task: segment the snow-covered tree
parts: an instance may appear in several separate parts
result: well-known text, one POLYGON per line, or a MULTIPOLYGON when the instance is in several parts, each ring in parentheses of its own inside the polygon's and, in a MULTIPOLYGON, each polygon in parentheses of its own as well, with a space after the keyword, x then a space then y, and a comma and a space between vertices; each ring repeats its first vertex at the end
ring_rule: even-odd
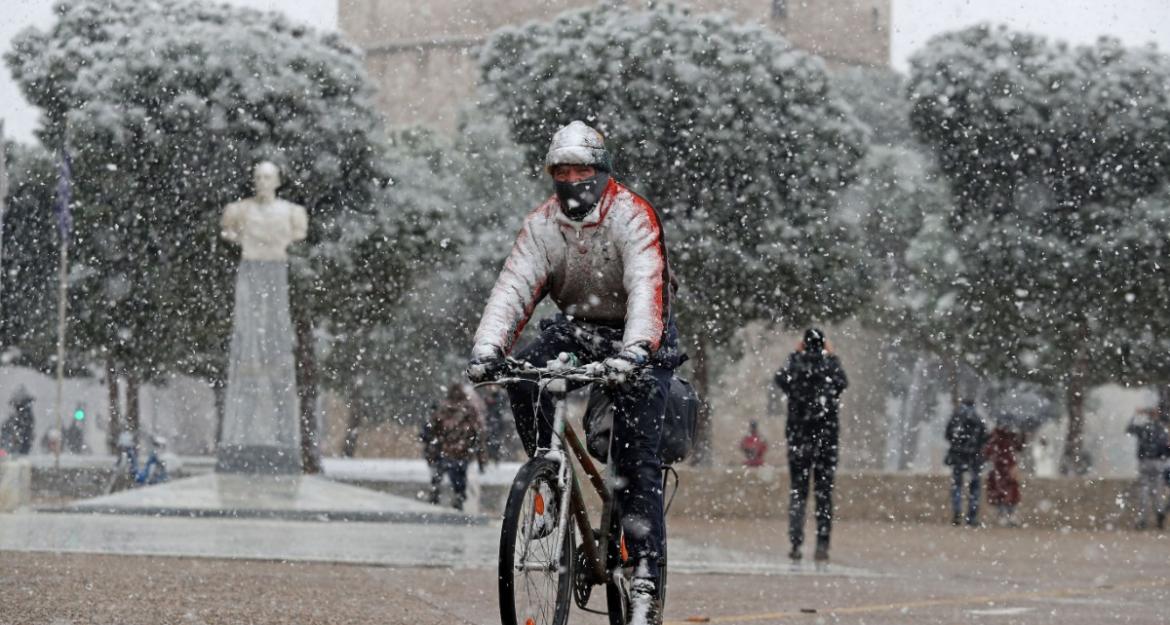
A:
POLYGON ((864 323, 905 339, 911 349, 924 349, 937 353, 950 348, 935 339, 940 329, 927 320, 934 314, 929 307, 937 303, 931 287, 941 275, 941 268, 931 267, 945 252, 935 231, 935 225, 946 219, 952 208, 950 192, 929 158, 911 148, 900 146, 895 148, 874 147, 863 163, 858 181, 853 188, 851 201, 859 204, 864 212, 861 218, 867 262, 876 281, 874 303, 859 313, 864 323))
POLYGON ((1058 205, 1067 206, 1096 201, 1133 200, 1155 192, 1167 175, 1164 164, 1170 156, 1166 124, 1169 106, 1166 96, 1167 57, 1152 48, 1126 49, 1117 40, 1101 39, 1096 45, 1071 48, 1036 35, 987 26, 978 26, 936 37, 913 58, 909 90, 913 104, 911 119, 919 138, 934 150, 964 209, 976 216, 1014 211, 1020 185, 1040 184, 1058 205))
POLYGON ((865 130, 832 89, 823 62, 762 27, 737 24, 724 15, 693 15, 673 5, 640 11, 610 5, 564 13, 552 21, 499 30, 484 46, 480 57, 482 105, 509 120, 514 138, 527 149, 531 163, 539 163, 555 129, 571 120, 582 119, 605 133, 616 157, 616 174, 665 213, 671 260, 683 286, 677 300, 682 332, 692 343, 698 384, 705 393, 707 352, 749 321, 763 319, 789 327, 847 317, 865 298, 867 282, 852 231, 837 217, 835 195, 852 180, 866 147, 865 130))
POLYGON ((78 340, 105 354, 136 383, 166 370, 191 372, 214 380, 224 378, 235 250, 219 241, 219 215, 227 202, 250 194, 250 168, 260 159, 274 160, 284 171, 283 197, 309 208, 310 238, 293 259, 293 314, 297 332, 298 378, 307 424, 314 406, 311 326, 337 303, 321 278, 345 263, 346 245, 329 245, 342 239, 350 225, 370 211, 381 174, 381 132, 359 52, 333 34, 320 34, 271 13, 187 0, 65 0, 54 6, 58 21, 46 31, 30 29, 19 35, 6 59, 27 98, 43 111, 41 140, 52 149, 67 148, 73 156, 76 222, 73 271, 78 273, 75 319, 78 340))
POLYGON ((1158 236, 1166 228, 1159 213, 1141 200, 1170 181, 1170 59, 1151 48, 1126 49, 1113 39, 1073 48, 1033 35, 983 25, 936 37, 914 57, 908 89, 913 103, 911 120, 918 137, 930 147, 956 196, 957 209, 950 221, 964 266, 953 304, 970 318, 959 338, 970 362, 986 373, 1064 385, 1069 423, 1062 467, 1075 471, 1082 466, 1083 398, 1090 384, 1124 380, 1128 370, 1118 355, 1165 325, 1166 309, 1147 294, 1166 292, 1158 247, 1138 235, 1158 236))
POLYGON ((861 226, 866 260, 875 282, 873 303, 858 312, 862 323, 889 334, 899 346, 911 350, 925 350, 940 356, 953 356, 954 346, 948 339, 954 329, 947 327, 948 281, 954 279, 959 259, 945 227, 955 207, 951 192, 929 149, 916 141, 910 123, 910 101, 905 94, 905 78, 892 70, 876 68, 846 68, 833 73, 833 84, 871 131, 871 149, 859 168, 858 178, 846 194, 845 205, 854 212, 861 226))
POLYGON ((830 77, 833 88, 850 106, 857 117, 870 128, 870 141, 873 146, 898 147, 913 143, 913 134, 909 120, 910 104, 905 92, 905 77, 893 69, 869 67, 847 67, 832 71, 830 77))
POLYGON ((41 149, 12 142, 5 142, 1 147, 5 153, 9 183, 3 219, 3 246, 0 267, 0 364, 14 364, 50 371, 55 353, 55 332, 57 313, 57 275, 58 253, 55 221, 51 209, 56 181, 55 168, 50 156, 41 149))
POLYGON ((354 304, 344 316, 334 316, 327 328, 330 338, 325 360, 326 383, 347 398, 350 416, 344 452, 353 454, 360 423, 392 419, 411 426, 426 416, 445 385, 461 379, 475 326, 497 271, 514 238, 512 218, 541 198, 519 148, 511 141, 501 120, 468 112, 463 118, 456 139, 417 129, 398 132, 392 137, 386 165, 391 180, 378 201, 396 208, 374 224, 378 236, 361 236, 367 243, 351 255, 354 304))

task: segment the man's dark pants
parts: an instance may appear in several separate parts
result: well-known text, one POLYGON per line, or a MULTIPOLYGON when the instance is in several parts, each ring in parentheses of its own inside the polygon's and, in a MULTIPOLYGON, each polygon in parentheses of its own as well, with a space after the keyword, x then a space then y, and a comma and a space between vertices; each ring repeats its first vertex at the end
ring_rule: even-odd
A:
POLYGON ((970 474, 968 501, 968 511, 966 515, 966 522, 971 525, 978 523, 978 514, 981 489, 981 466, 977 463, 963 464, 957 464, 952 467, 952 492, 951 490, 953 516, 956 520, 962 517, 962 498, 965 472, 970 474))
POLYGON ((804 543, 804 525, 810 478, 814 487, 816 527, 818 547, 828 548, 832 525, 833 508, 832 493, 838 457, 838 428, 833 425, 814 428, 791 428, 788 433, 788 461, 791 482, 789 508, 789 538, 794 548, 798 548, 804 543))
MULTIPOLYGON (((658 573, 658 560, 666 536, 663 509, 662 466, 658 455, 668 390, 673 373, 669 368, 651 366, 647 370, 649 381, 638 388, 621 390, 612 395, 615 411, 611 461, 616 463, 618 476, 623 478, 624 486, 616 491, 616 500, 621 512, 628 550, 635 558, 647 560, 648 575, 656 581, 658 573)), ((537 448, 547 448, 550 444, 555 406, 548 394, 541 396, 537 411, 538 388, 534 382, 510 386, 509 393, 517 429, 530 457, 537 448)), ((538 339, 515 354, 516 358, 542 367, 563 352, 575 354, 582 362, 597 361, 614 353, 598 353, 596 346, 584 344, 561 324, 546 327, 538 339)))
POLYGON ((466 497, 467 481, 467 474, 469 461, 463 460, 439 459, 432 468, 430 502, 437 504, 439 500, 439 491, 444 476, 448 477, 451 483, 454 494, 453 503, 454 507, 461 510, 466 497))

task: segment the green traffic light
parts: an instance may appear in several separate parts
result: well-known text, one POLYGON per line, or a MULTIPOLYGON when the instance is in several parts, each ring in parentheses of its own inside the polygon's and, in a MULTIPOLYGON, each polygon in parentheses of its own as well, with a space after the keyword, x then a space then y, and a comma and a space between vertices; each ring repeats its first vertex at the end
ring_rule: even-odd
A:
POLYGON ((83 421, 85 418, 85 411, 82 409, 77 409, 74 413, 74 419, 77 421, 83 421))

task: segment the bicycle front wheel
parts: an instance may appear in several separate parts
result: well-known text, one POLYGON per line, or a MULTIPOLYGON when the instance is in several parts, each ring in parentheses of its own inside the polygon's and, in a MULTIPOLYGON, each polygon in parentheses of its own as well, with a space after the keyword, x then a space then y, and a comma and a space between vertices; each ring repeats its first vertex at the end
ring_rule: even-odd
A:
POLYGON ((503 625, 565 625, 570 606, 573 578, 574 546, 571 518, 563 530, 558 527, 562 491, 558 484, 558 463, 542 458, 536 458, 525 464, 514 479, 505 508, 501 537, 498 574, 500 610, 503 625), (558 533, 562 540, 556 545, 558 533))

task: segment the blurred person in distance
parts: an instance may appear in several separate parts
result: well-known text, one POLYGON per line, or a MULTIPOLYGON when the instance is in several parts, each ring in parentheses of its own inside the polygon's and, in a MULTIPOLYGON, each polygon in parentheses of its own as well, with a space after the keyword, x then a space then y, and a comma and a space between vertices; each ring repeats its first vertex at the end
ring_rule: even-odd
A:
POLYGON ((983 455, 991 464, 987 482, 987 491, 988 503, 995 507, 998 513, 997 522, 1000 526, 1017 527, 1019 522, 1016 516, 1016 510, 1021 500, 1021 485, 1017 455, 1024 447, 1024 436, 1012 423, 1008 415, 1002 415, 983 449, 983 455))
POLYGON ((34 398, 22 384, 13 394, 9 401, 13 411, 0 427, 0 446, 7 450, 11 455, 28 455, 31 451, 35 436, 35 417, 33 408, 34 398))
POLYGON ((1164 529, 1167 511, 1167 501, 1164 481, 1165 475, 1170 465, 1170 416, 1156 408, 1139 410, 1129 422, 1125 431, 1136 438, 1136 451, 1138 466, 1138 488, 1139 496, 1138 519, 1135 525, 1136 529, 1141 530, 1148 528, 1151 511, 1155 518, 1155 524, 1158 529, 1164 529))
POLYGON ((988 439, 987 429, 976 410, 974 400, 969 398, 964 398, 955 409, 946 426, 945 437, 949 444, 949 448, 944 459, 944 464, 951 467, 953 480, 951 492, 952 506, 952 524, 959 527, 964 521, 962 510, 962 498, 965 474, 969 474, 968 506, 965 521, 969 526, 978 526, 978 516, 983 458, 983 448, 988 439))
POLYGON ((740 449, 743 453, 745 457, 744 466, 751 467, 759 467, 764 465, 764 460, 768 447, 768 442, 758 433, 758 421, 752 420, 749 424, 749 431, 740 442, 740 449))
POLYGON ((484 415, 481 407, 482 403, 470 397, 468 389, 458 380, 448 386, 446 397, 433 412, 424 428, 424 456, 432 470, 430 496, 430 502, 436 505, 439 501, 439 490, 444 477, 448 478, 454 492, 453 507, 461 511, 467 495, 467 472, 471 460, 476 458, 481 474, 487 461, 484 431, 484 415))

